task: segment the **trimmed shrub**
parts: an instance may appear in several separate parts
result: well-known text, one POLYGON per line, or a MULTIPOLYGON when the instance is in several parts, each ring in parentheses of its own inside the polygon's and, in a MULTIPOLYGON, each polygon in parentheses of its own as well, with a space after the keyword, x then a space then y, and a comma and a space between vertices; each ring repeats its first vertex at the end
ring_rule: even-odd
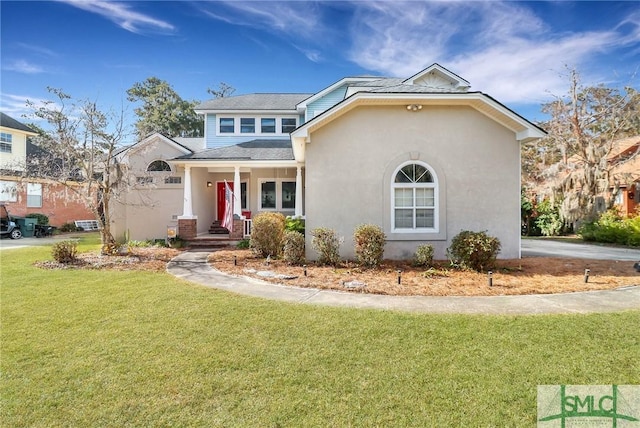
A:
POLYGON ((386 241, 386 236, 381 228, 377 225, 363 224, 356 227, 354 234, 354 239, 355 253, 357 262, 363 266, 371 268, 379 266, 383 258, 384 248, 386 241))
POLYGON ((432 245, 426 244, 418 246, 414 255, 413 262, 413 266, 424 267, 432 267, 433 263, 433 254, 434 250, 432 245))
POLYGON ((259 257, 279 257, 282 250, 285 225, 285 218, 283 214, 279 213, 264 212, 257 215, 253 218, 250 240, 250 247, 259 257))
POLYGON ((482 271, 493 267, 501 246, 500 242, 497 238, 487 235, 486 231, 482 232, 462 231, 452 239, 451 245, 447 250, 447 254, 452 264, 465 268, 482 271))
POLYGON ((291 230, 287 230, 284 234, 283 257, 286 262, 293 265, 300 265, 305 263, 305 238, 303 234, 299 232, 291 230))
POLYGON ((236 246, 239 249, 249 249, 250 247, 250 240, 245 238, 238 242, 236 246))
POLYGON ((290 231, 295 231, 300 233, 304 235, 305 233, 305 220, 301 218, 295 217, 286 217, 285 226, 285 230, 290 231))
POLYGON ((74 223, 68 222, 70 223, 64 223, 59 229, 60 232, 72 232, 83 231, 83 228, 79 227, 77 227, 74 223))
POLYGON ((327 228, 317 228, 311 231, 312 237, 312 247, 319 253, 318 263, 322 265, 337 265, 340 261, 339 248, 341 243, 335 230, 327 228))
POLYGON ((52 247, 52 256, 57 262, 62 263, 70 263, 76 260, 77 250, 77 242, 70 240, 66 240, 55 243, 52 247))
POLYGON ((24 216, 27 218, 36 218, 37 220, 37 224, 45 226, 49 224, 49 217, 43 214, 39 213, 31 213, 24 216))

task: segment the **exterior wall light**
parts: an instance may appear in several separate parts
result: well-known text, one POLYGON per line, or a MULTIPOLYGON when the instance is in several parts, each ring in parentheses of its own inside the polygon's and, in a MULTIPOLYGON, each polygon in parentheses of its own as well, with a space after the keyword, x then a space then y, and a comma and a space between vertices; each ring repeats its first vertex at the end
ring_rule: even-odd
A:
POLYGON ((207 181, 207 187, 212 187, 212 185, 213 185, 211 181, 207 181))
POLYGON ((423 106, 419 104, 409 104, 411 105, 407 105, 406 108, 409 111, 416 112, 422 109, 423 106))

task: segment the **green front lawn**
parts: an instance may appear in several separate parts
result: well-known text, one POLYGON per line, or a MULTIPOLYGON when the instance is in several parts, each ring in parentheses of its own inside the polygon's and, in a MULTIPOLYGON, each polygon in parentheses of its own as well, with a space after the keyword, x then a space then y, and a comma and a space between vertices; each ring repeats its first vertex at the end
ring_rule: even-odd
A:
POLYGON ((533 426, 536 418, 536 386, 542 384, 640 384, 640 311, 599 315, 534 316, 442 316, 294 305, 239 296, 190 284, 163 273, 104 271, 46 271, 33 267, 33 261, 50 258, 48 247, 1 251, 1 426, 53 427, 58 426, 189 426, 260 427, 293 426, 533 426))

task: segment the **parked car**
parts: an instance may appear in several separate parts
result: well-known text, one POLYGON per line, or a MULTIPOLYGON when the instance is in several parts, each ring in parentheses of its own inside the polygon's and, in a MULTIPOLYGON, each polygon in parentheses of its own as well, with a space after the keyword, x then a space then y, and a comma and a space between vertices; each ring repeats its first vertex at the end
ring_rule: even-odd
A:
POLYGON ((0 204, 0 237, 8 236, 12 239, 19 239, 23 236, 19 226, 9 214, 8 210, 4 204, 0 204))

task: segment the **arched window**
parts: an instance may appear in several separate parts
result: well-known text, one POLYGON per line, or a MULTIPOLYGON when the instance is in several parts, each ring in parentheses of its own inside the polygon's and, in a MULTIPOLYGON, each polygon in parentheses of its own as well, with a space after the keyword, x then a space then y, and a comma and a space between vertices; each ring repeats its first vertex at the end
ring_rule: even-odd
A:
POLYGON ((147 170, 149 172, 162 172, 164 171, 171 172, 171 168, 169 164, 167 162, 160 160, 155 160, 148 165, 147 170))
POLYGON ((437 178, 434 171, 426 164, 415 162, 410 162, 400 166, 393 175, 392 182, 392 229, 396 232, 414 232, 418 231, 431 232, 438 230, 438 199, 437 178))

